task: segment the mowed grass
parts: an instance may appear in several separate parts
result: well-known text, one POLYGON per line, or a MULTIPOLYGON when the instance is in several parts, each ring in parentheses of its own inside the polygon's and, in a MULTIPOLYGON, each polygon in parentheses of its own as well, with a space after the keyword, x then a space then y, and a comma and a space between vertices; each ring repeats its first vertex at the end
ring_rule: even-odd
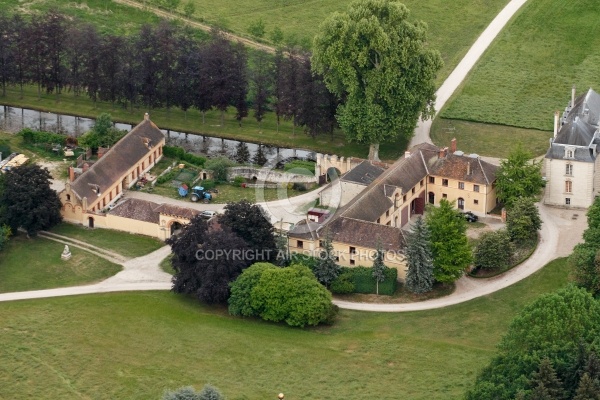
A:
POLYGON ((72 256, 70 260, 62 260, 61 255, 65 245, 40 237, 28 240, 23 234, 11 238, 7 245, 0 252, 0 293, 46 289, 60 287, 81 285, 100 281, 113 275, 121 270, 121 266, 108 261, 83 250, 70 246, 72 256))
POLYGON ((600 4, 597 0, 536 0, 527 2, 520 13, 508 27, 503 31, 477 65, 465 84, 442 114, 443 118, 450 118, 499 124, 552 131, 553 126, 553 114, 555 110, 563 110, 570 100, 572 84, 576 84, 579 95, 591 87, 600 90, 600 4))
POLYGON ((51 232, 79 240, 84 242, 119 254, 128 257, 139 257, 150 253, 164 246, 164 243, 157 239, 146 236, 127 233, 114 230, 104 229, 99 228, 91 229, 78 225, 67 223, 62 223, 51 229, 51 232))
MULTIPOLYGON (((333 13, 346 11, 352 0, 232 0, 224 2, 219 0, 192 0, 196 6, 195 16, 210 24, 221 26, 238 33, 249 35, 249 26, 261 19, 264 23, 266 32, 265 39, 269 40, 274 29, 279 27, 283 32, 285 41, 297 41, 304 44, 311 44, 321 22, 333 13)), ((411 13, 410 18, 414 20, 424 20, 429 26, 429 45, 441 52, 445 65, 439 76, 439 84, 447 77, 479 35, 508 1, 504 0, 402 0, 411 13)), ((185 2, 181 2, 180 8, 182 11, 185 2)))
POLYGON ((514 315, 540 294, 556 290, 566 284, 568 272, 565 259, 553 262, 531 277, 498 293, 459 305, 432 311, 405 313, 374 313, 342 311, 335 326, 303 330, 229 316, 224 308, 202 306, 190 298, 166 292, 119 293, 0 303, 1 330, 0 398, 21 399, 29 398, 158 399, 165 389, 189 385, 199 388, 208 382, 216 386, 230 399, 270 399, 282 392, 290 399, 403 399, 444 400, 461 398, 466 388, 473 383, 477 373, 493 356, 495 347, 514 315))
POLYGON ((536 157, 545 154, 549 145, 548 139, 552 136, 551 132, 500 125, 479 123, 468 121, 440 118, 434 119, 430 133, 433 142, 439 146, 449 146, 453 138, 457 138, 457 148, 467 153, 474 153, 483 156, 506 158, 518 143, 522 144, 523 148, 529 151, 536 157))

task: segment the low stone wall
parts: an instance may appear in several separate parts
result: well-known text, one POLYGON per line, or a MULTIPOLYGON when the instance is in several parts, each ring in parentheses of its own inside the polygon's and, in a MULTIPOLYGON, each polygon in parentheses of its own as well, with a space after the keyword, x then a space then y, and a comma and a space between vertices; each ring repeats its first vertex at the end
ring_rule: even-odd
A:
POLYGON ((317 183, 318 177, 277 171, 271 169, 265 168, 241 167, 233 167, 229 169, 229 180, 239 176, 251 180, 255 180, 258 182, 283 183, 317 183))

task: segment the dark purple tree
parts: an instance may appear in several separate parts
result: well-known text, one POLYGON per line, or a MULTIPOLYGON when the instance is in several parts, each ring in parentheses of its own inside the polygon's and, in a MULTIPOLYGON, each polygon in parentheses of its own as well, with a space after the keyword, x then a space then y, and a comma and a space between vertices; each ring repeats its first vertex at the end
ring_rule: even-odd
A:
POLYGON ((177 59, 175 71, 174 91, 176 103, 184 112, 187 120, 187 112, 194 104, 194 90, 199 86, 198 81, 200 78, 198 71, 199 63, 197 57, 199 50, 199 45, 197 41, 192 38, 191 32, 185 31, 177 37, 177 59))
POLYGON ((139 63, 140 86, 139 91, 141 102, 150 109, 161 105, 160 99, 158 93, 158 88, 160 79, 158 57, 156 50, 157 35, 151 25, 144 24, 134 41, 133 53, 131 57, 137 59, 139 63))
POLYGON ((6 96, 6 86, 11 83, 14 79, 16 69, 14 52, 17 45, 14 24, 14 19, 3 13, 0 17, 0 84, 2 87, 2 96, 6 96))
POLYGON ((160 104, 166 107, 168 113, 171 107, 177 103, 177 93, 175 92, 176 68, 178 57, 177 39, 178 31, 172 23, 162 20, 158 26, 155 32, 156 41, 154 45, 154 51, 158 76, 156 92, 157 100, 156 104, 160 104))
POLYGON ((247 67, 247 54, 245 48, 241 43, 237 43, 234 47, 234 69, 235 71, 231 78, 232 90, 232 104, 236 109, 236 119, 241 128, 243 118, 247 117, 248 113, 248 105, 247 100, 248 90, 247 67))
POLYGON ((48 58, 47 73, 47 77, 43 83, 48 93, 56 93, 57 97, 60 95, 65 84, 67 74, 67 70, 63 64, 66 52, 65 43, 67 28, 66 20, 63 14, 61 14, 54 10, 50 10, 43 16, 43 23, 45 31, 45 38, 47 42, 47 54, 48 58))
POLYGON ((99 44, 97 53, 98 73, 98 86, 100 87, 99 98, 104 101, 110 101, 114 108, 115 103, 121 100, 127 105, 127 98, 125 89, 130 82, 126 82, 124 74, 124 62, 128 59, 127 55, 128 43, 124 38, 119 36, 108 35, 102 37, 99 44))
POLYGON ((263 52, 256 52, 253 58, 252 67, 250 75, 250 81, 253 95, 252 100, 253 115, 259 124, 259 127, 262 127, 262 121, 266 112, 268 111, 269 101, 272 91, 274 78, 274 67, 268 55, 263 52))

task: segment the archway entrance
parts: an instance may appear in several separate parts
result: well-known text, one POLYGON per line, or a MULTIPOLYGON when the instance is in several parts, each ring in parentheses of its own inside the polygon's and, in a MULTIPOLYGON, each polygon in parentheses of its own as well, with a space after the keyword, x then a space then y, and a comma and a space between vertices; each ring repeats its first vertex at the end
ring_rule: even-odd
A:
POLYGON ((88 227, 90 228, 94 228, 94 218, 92 217, 88 217, 88 227))
POLYGON ((182 226, 182 224, 176 221, 174 221, 171 225, 170 230, 171 228, 171 236, 176 235, 177 235, 181 232, 182 226))
POLYGON ((458 207, 460 210, 464 210, 464 199, 462 198, 458 198, 458 207))
POLYGON ((338 179, 341 175, 341 174, 340 170, 334 167, 329 167, 331 168, 328 168, 326 175, 327 182, 331 182, 338 179))

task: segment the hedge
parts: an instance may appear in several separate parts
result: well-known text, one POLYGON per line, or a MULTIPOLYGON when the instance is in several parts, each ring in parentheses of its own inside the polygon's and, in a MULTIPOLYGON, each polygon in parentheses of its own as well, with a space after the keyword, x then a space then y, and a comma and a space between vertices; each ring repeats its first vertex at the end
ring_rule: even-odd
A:
MULTIPOLYGON (((372 275, 372 267, 342 267, 340 275, 351 274, 355 287, 354 293, 372 294, 376 293, 376 282, 372 275)), ((393 295, 397 288, 397 269, 393 268, 388 268, 385 273, 385 280, 379 283, 379 294, 386 295, 393 295)))
POLYGON ((188 153, 182 148, 177 146, 163 146, 163 152, 164 156, 180 160, 186 161, 196 166, 203 166, 207 160, 207 158, 188 153))
POLYGON ((38 131, 33 130, 29 128, 26 128, 21 130, 18 134, 22 136, 25 143, 32 144, 44 143, 47 144, 59 144, 62 146, 66 145, 67 136, 65 135, 48 132, 38 131))

